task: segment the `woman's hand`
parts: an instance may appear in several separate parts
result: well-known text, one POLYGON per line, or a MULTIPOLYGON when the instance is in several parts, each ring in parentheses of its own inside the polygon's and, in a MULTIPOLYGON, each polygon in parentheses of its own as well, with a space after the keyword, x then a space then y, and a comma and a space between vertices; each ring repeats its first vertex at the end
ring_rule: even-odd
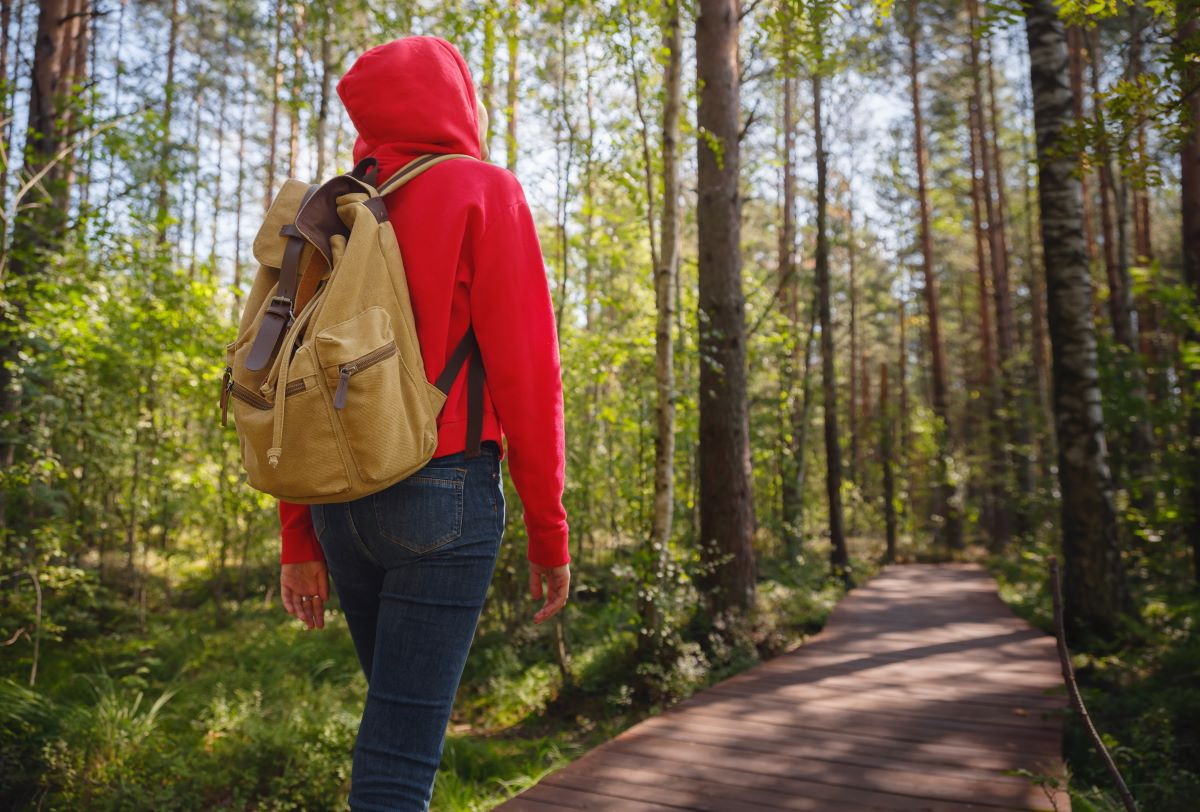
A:
POLYGON ((324 608, 329 596, 329 591, 327 567, 324 561, 307 561, 281 565, 281 598, 286 611, 306 624, 308 629, 324 628, 324 608))
POLYGON ((570 578, 569 564, 551 568, 530 562, 530 594, 532 599, 537 600, 545 596, 545 603, 534 617, 534 623, 539 624, 553 616, 565 605, 568 597, 570 578), (542 578, 546 580, 546 589, 543 590, 542 578))

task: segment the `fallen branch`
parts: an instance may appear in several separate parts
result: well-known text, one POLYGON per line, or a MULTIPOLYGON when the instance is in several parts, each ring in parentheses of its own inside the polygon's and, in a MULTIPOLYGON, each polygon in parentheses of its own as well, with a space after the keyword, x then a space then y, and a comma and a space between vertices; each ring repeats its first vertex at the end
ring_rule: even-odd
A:
POLYGON ((1059 578, 1057 557, 1052 556, 1048 559, 1052 587, 1055 633, 1062 674, 1069 694, 1072 705, 1081 718, 1092 741, 1100 755, 1117 788, 1127 812, 1137 812, 1137 806, 1119 771, 1096 729, 1085 707, 1076 682, 1069 652, 1066 645, 1061 586, 1059 578))

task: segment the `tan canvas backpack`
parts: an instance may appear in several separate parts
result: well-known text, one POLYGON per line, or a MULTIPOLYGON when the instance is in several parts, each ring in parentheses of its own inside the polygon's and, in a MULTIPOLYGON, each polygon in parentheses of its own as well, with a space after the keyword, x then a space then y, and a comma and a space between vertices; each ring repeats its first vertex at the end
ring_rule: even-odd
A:
POLYGON ((228 345, 220 403, 222 426, 231 408, 249 485, 286 501, 310 504, 347 501, 379 491, 417 471, 429 461, 437 445, 436 418, 460 369, 469 359, 467 455, 477 454, 482 421, 482 367, 472 329, 461 338, 435 385, 428 382, 420 353, 403 263, 383 197, 439 162, 466 155, 426 155, 412 161, 377 189, 375 158, 364 159, 351 173, 337 176, 318 187, 288 178, 274 199, 252 245, 259 269, 244 307, 236 340, 228 345))

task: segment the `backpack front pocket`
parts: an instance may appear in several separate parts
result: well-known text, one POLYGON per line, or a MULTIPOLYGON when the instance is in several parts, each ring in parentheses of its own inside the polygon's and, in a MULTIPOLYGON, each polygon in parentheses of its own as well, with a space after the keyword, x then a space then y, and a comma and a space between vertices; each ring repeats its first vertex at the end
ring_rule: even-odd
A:
MULTIPOLYGON (((410 406, 412 387, 397 346, 388 313, 382 307, 370 307, 347 321, 322 330, 316 337, 315 345, 325 383, 332 394, 333 413, 341 428, 358 474, 365 483, 391 482, 423 465, 432 451, 427 402, 420 409, 410 406)), ((436 443, 436 431, 431 439, 436 443)))
POLYGON ((230 378, 227 384, 227 396, 237 423, 241 449, 249 485, 282 499, 309 499, 315 497, 332 497, 348 491, 351 485, 346 463, 338 447, 335 430, 326 394, 321 391, 319 378, 306 348, 298 351, 284 391, 286 418, 283 425, 282 455, 276 467, 268 463, 268 450, 272 444, 274 425, 274 403, 255 391, 230 378))

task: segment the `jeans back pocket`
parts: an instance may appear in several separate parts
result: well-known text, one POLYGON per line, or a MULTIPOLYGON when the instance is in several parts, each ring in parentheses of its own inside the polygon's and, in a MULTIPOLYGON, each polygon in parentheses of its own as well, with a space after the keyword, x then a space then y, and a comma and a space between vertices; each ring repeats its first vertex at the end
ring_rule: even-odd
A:
POLYGON ((379 535, 415 554, 425 553, 460 538, 462 531, 466 468, 426 466, 411 476, 371 496, 379 535))

